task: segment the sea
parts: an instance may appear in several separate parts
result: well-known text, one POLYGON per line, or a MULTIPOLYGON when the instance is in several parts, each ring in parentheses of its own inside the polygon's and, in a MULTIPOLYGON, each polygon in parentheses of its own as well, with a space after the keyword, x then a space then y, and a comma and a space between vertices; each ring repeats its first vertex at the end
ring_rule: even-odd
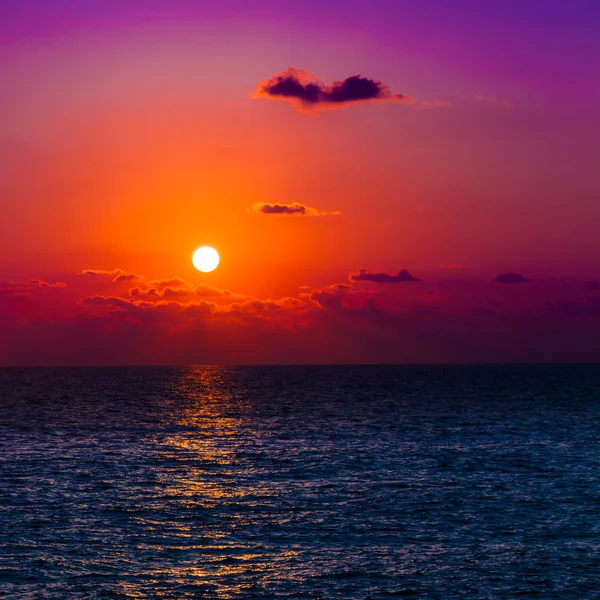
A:
POLYGON ((273 598, 561 599, 600 599, 600 365, 481 366, 214 366, 103 368, 17 368, 0 370, 0 597, 13 599, 182 598, 252 599, 273 598))

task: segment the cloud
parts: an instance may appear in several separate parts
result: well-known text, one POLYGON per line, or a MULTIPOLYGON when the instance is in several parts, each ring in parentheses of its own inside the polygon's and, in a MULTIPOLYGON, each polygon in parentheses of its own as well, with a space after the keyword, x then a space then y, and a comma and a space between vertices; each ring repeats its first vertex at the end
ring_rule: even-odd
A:
POLYGON ((96 295, 84 298, 81 302, 82 305, 95 310, 95 314, 106 314, 106 310, 113 318, 124 320, 130 323, 136 323, 140 325, 153 324, 169 328, 176 328, 202 318, 208 317, 214 312, 216 304, 204 301, 199 301, 183 303, 172 301, 161 301, 156 303, 141 301, 137 299, 125 299, 120 297, 96 295))
POLYGON ((32 279, 27 283, 31 286, 39 288, 65 288, 67 287, 66 283, 62 282, 50 283, 42 280, 36 279, 32 279))
POLYGON ((148 300, 153 302, 157 302, 165 298, 186 298, 193 297, 195 294, 194 290, 186 287, 165 287, 161 288, 151 287, 146 289, 137 287, 129 290, 129 296, 137 300, 148 300))
POLYGON ((107 270, 89 269, 84 269, 79 275, 95 277, 106 279, 111 279, 113 283, 124 283, 134 281, 143 281, 144 277, 140 275, 123 271, 122 269, 107 270))
POLYGON ((237 294, 232 292, 227 289, 223 289, 214 287, 204 284, 200 284, 194 289, 196 297, 223 298, 232 301, 242 299, 247 297, 241 294, 237 294))
POLYGON ((499 274, 494 280, 494 282, 509 284, 522 283, 529 282, 530 280, 517 273, 510 272, 510 273, 499 274))
POLYGON ((182 279, 177 277, 173 278, 151 280, 144 283, 143 287, 135 287, 129 290, 128 294, 132 298, 139 300, 143 299, 155 302, 165 298, 190 297, 194 295, 194 286, 182 279))
POLYGON ((109 314, 116 319, 125 320, 130 323, 157 323, 175 328, 188 324, 199 317, 213 321, 252 322, 256 323, 258 318, 265 327, 288 326, 295 318, 315 307, 307 299, 285 297, 279 300, 263 300, 232 293, 228 303, 219 303, 196 298, 194 290, 174 290, 170 287, 158 293, 154 288, 146 294, 134 295, 129 298, 98 295, 88 296, 79 303, 96 315, 109 314))
POLYGON ((184 288, 169 288, 169 287, 162 290, 162 294, 164 298, 173 297, 190 297, 194 296, 195 292, 193 290, 189 290, 184 288))
POLYGON ((374 272, 370 270, 361 269, 357 272, 350 273, 349 277, 350 281, 368 281, 380 283, 390 283, 413 282, 419 282, 422 280, 415 277, 406 270, 401 270, 395 275, 391 275, 387 273, 379 272, 374 272))
POLYGON ((41 291, 52 288, 66 288, 67 284, 63 282, 50 283, 39 279, 31 279, 25 283, 10 281, 0 285, 0 295, 7 296, 26 296, 41 291))
POLYGON ((170 278, 172 279, 154 280, 148 282, 148 287, 137 287, 130 289, 128 293, 131 298, 138 300, 146 300, 152 302, 158 302, 166 298, 191 298, 193 297, 218 299, 222 302, 233 302, 237 300, 244 300, 249 297, 240 294, 236 294, 226 289, 218 288, 204 284, 196 286, 178 278, 170 278))
POLYGON ((150 288, 156 288, 160 290, 167 288, 186 288, 190 286, 188 283, 180 278, 175 277, 175 278, 151 280, 146 283, 146 286, 150 288))
POLYGON ((96 296, 85 297, 81 302, 84 306, 97 307, 102 307, 109 306, 107 307, 127 308, 133 305, 133 301, 125 299, 119 297, 95 295, 96 296))
POLYGON ((150 296, 155 297, 159 297, 158 291, 156 288, 144 289, 136 287, 129 290, 129 296, 135 298, 140 298, 150 296))
POLYGON ((300 216, 313 217, 336 216, 340 215, 339 211, 328 212, 319 210, 302 204, 296 203, 288 204, 256 203, 252 206, 251 211, 260 214, 271 216, 300 216))
POLYGON ((415 100, 405 95, 392 93, 387 86, 378 81, 358 75, 351 76, 341 81, 334 81, 330 86, 304 70, 289 67, 288 69, 259 84, 252 97, 287 101, 292 103, 300 110, 322 109, 343 107, 353 103, 372 101, 389 101, 411 103, 415 100))
POLYGON ((124 273, 119 275, 118 275, 113 279, 113 283, 119 283, 137 281, 143 280, 142 276, 132 273, 124 273))
POLYGON ((314 290, 308 298, 322 308, 333 310, 358 311, 375 309, 377 300, 372 290, 360 289, 347 284, 340 283, 330 285, 322 289, 314 290))
POLYGON ((125 273, 125 272, 120 269, 109 270, 89 269, 85 269, 79 273, 79 275, 97 277, 110 278, 118 276, 125 273))

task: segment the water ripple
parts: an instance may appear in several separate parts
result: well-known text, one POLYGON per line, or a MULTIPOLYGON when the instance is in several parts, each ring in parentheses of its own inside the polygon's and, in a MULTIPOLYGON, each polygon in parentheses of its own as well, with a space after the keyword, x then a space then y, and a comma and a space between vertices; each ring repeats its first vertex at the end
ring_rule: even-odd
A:
POLYGON ((304 367, 72 369, 0 369, 0 596, 12 598, 440 598, 595 598, 600 585, 600 483, 600 368, 574 367, 304 367))

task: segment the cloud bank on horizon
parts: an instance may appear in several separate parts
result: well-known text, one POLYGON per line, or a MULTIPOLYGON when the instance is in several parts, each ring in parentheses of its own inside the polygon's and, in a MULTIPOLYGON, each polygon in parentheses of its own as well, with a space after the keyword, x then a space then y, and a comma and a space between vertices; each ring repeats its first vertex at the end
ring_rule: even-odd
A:
MULTIPOLYGON (((32 278, 23 283, 13 282, 0 285, 0 365, 41 364, 157 364, 323 362, 475 362, 600 360, 600 299, 587 281, 565 283, 561 286, 536 280, 527 285, 494 285, 493 281, 468 282, 448 280, 424 281, 419 285, 392 285, 422 281, 405 269, 392 274, 364 269, 348 274, 349 283, 336 283, 315 288, 304 286, 296 296, 262 299, 201 283, 191 283, 177 277, 151 280, 138 274, 137 279, 113 281, 123 270, 88 270, 85 278, 76 275, 54 284, 32 278)), ((522 280, 511 276, 510 283, 522 280)))

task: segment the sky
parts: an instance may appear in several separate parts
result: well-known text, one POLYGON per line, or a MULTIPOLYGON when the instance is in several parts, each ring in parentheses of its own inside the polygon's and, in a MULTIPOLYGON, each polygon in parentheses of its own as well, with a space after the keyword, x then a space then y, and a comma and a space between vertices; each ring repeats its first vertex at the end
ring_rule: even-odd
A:
POLYGON ((594 1, 346 0, 188 2, 181 0, 3 0, 0 17, 0 365, 319 363, 575 362, 600 361, 600 129, 600 5, 594 1), (221 264, 213 273, 199 273, 191 263, 192 252, 204 244, 219 251, 221 264))

